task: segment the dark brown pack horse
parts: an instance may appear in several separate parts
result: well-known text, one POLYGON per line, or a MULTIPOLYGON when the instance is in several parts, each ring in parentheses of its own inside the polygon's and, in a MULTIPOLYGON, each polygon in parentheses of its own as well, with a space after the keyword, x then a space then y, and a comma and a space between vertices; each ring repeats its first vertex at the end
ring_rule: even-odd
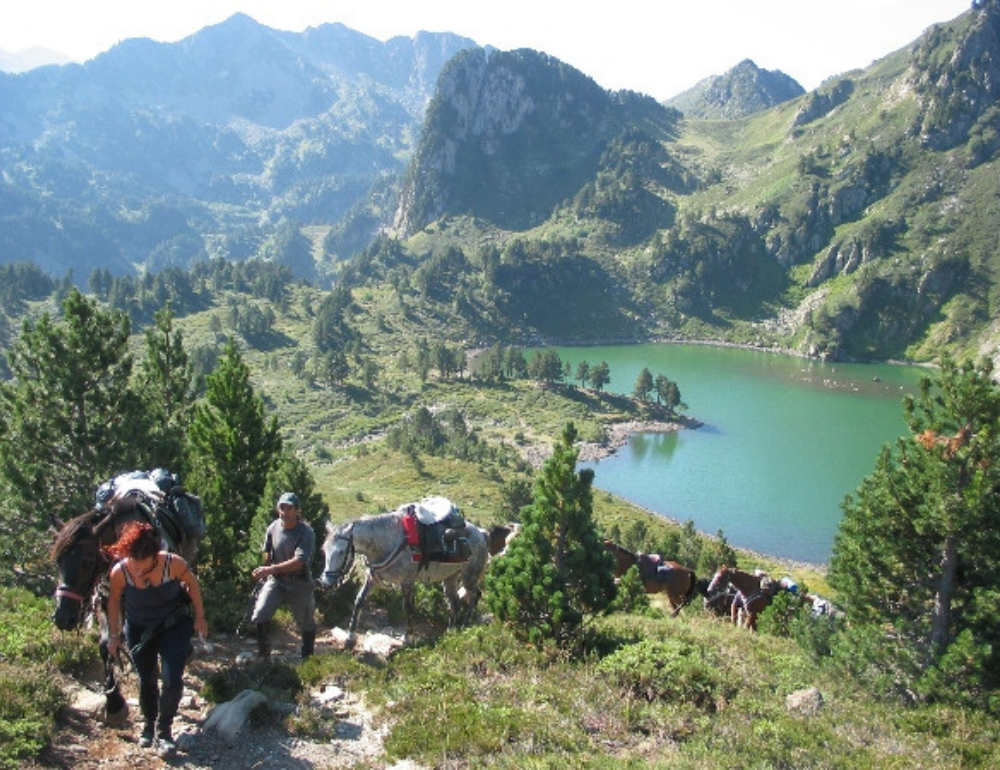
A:
POLYGON ((708 587, 708 593, 712 595, 729 587, 736 588, 736 595, 731 604, 730 619, 735 625, 743 625, 751 630, 756 630, 757 616, 771 603, 778 583, 774 580, 772 588, 762 587, 762 578, 751 573, 724 565, 718 569, 708 587))
POLYGON ((636 554, 606 538, 605 545, 616 558, 615 577, 621 577, 633 566, 637 567, 646 592, 650 594, 665 593, 671 606, 673 615, 677 615, 680 611, 691 599, 696 591, 696 577, 694 571, 677 562, 668 560, 657 554, 636 554))
MULTIPOLYGON (((108 633, 106 614, 106 581, 113 563, 103 549, 116 541, 123 525, 131 520, 157 524, 152 506, 131 495, 116 502, 111 508, 94 509, 65 523, 55 520, 57 532, 50 554, 57 567, 59 583, 55 593, 55 608, 53 619, 57 628, 64 631, 79 630, 89 616, 97 620, 100 636, 99 647, 104 669, 105 716, 109 722, 120 723, 127 717, 128 709, 119 687, 113 661, 107 651, 108 633)), ((195 563, 199 539, 187 537, 178 542, 177 552, 191 564, 195 563)))

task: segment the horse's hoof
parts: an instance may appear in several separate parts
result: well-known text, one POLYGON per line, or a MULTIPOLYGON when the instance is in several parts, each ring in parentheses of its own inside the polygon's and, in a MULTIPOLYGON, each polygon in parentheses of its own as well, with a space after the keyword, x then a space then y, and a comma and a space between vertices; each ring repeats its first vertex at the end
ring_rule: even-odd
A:
POLYGON ((129 709, 127 703, 117 711, 108 711, 107 708, 102 710, 102 721, 108 725, 117 726, 124 724, 128 721, 129 709))

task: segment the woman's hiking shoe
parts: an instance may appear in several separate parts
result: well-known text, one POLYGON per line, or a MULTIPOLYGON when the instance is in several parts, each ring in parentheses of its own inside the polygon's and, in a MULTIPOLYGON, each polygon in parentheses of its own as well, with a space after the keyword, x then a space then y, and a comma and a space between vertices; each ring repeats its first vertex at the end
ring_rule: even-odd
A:
POLYGON ((165 759, 173 756, 176 752, 176 745, 171 738, 160 737, 156 740, 157 752, 158 756, 165 759))

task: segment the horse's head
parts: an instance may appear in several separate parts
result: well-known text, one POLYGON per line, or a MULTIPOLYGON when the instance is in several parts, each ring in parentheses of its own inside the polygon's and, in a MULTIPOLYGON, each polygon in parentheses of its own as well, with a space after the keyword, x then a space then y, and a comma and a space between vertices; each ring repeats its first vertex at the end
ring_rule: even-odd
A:
POLYGON ((711 593, 728 585, 732 575, 732 570, 727 566, 722 564, 716 572, 708 586, 707 593, 711 593))
POLYGON ((510 523, 494 525, 488 532, 489 544, 489 551, 491 556, 495 556, 502 555, 512 540, 517 536, 520 525, 516 522, 508 522, 510 523))
POLYGON ((329 525, 327 536, 322 546, 325 556, 325 568, 318 581, 322 586, 336 588, 342 584, 351 570, 354 560, 353 523, 335 525, 329 525))
POLYGON ((53 619, 59 630, 73 630, 79 627, 84 617, 84 606, 90 599, 97 584, 106 573, 111 562, 101 549, 104 522, 98 512, 92 512, 72 520, 60 528, 52 548, 51 557, 56 563, 59 581, 55 594, 56 605, 53 619))
POLYGON ((626 573, 631 567, 637 563, 637 555, 620 545, 609 539, 604 539, 604 543, 606 547, 616 559, 616 567, 614 573, 616 577, 620 577, 626 573))

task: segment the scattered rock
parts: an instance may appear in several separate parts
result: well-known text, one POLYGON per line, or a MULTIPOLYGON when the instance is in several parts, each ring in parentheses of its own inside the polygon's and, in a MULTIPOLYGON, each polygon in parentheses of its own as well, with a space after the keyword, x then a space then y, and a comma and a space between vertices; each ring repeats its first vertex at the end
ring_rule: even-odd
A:
POLYGON ((385 634, 374 633, 370 633, 365 636, 362 647, 363 651, 372 654, 385 658, 389 657, 395 650, 403 646, 402 640, 385 634))
POLYGON ((820 691, 815 686, 790 693, 786 698, 786 707, 789 711, 797 713, 801 715, 808 716, 818 713, 824 707, 824 700, 820 691))
MULTIPOLYGON (((125 724, 113 725, 103 720, 104 699, 99 681, 78 682, 70 696, 65 723, 56 735, 41 767, 72 767, 79 770, 132 770, 136 767, 163 768, 182 765, 188 770, 244 770, 249 767, 344 769, 362 767, 384 767, 383 741, 389 725, 377 721, 362 697, 328 683, 311 696, 328 698, 328 703, 315 703, 325 719, 334 722, 331 732, 316 738, 290 735, 283 718, 296 709, 296 704, 268 702, 272 717, 264 723, 234 721, 241 727, 235 741, 226 740, 219 729, 208 729, 207 719, 218 707, 209 711, 199 694, 208 676, 234 663, 242 649, 255 648, 255 641, 220 633, 210 649, 200 644, 185 673, 185 691, 173 730, 179 756, 165 763, 152 749, 140 749, 135 742, 142 724, 137 701, 137 678, 131 672, 122 678, 123 693, 132 706, 125 724)), ((295 658, 299 644, 297 636, 290 632, 282 645, 280 638, 274 654, 278 660, 295 658)))
POLYGON ((321 705, 325 705, 343 699, 346 694, 344 690, 337 686, 332 684, 326 684, 319 690, 312 693, 312 699, 321 705))
POLYGON ((250 711, 257 706, 267 702, 266 696, 254 690, 244 690, 235 698, 231 701, 220 704, 210 711, 204 726, 205 731, 215 730, 228 743, 233 744, 249 718, 250 711))

